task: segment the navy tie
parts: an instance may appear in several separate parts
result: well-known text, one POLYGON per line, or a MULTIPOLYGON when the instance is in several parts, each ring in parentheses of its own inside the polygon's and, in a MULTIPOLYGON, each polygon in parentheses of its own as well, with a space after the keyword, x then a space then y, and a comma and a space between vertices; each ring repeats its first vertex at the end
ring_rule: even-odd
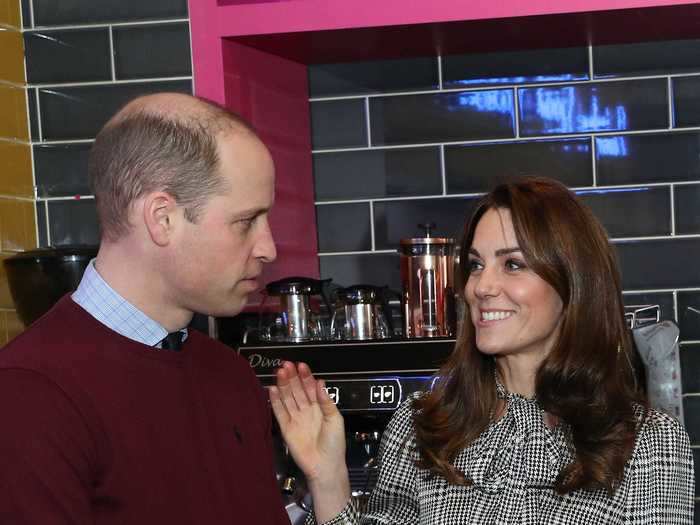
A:
POLYGON ((182 333, 179 331, 177 331, 172 333, 168 333, 166 337, 161 341, 162 348, 168 350, 179 351, 181 347, 182 343, 182 333))

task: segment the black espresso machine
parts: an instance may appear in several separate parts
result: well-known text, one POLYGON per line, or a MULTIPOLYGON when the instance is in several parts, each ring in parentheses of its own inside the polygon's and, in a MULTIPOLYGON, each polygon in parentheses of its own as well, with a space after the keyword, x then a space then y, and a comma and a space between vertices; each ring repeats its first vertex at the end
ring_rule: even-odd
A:
MULTIPOLYGON (((380 340, 358 341, 318 341, 297 343, 251 342, 241 344, 231 339, 224 326, 219 322, 218 339, 237 348, 239 354, 246 358, 263 384, 273 384, 275 370, 283 361, 304 362, 308 364, 316 377, 325 379, 328 392, 345 418, 347 458, 353 495, 365 502, 376 481, 376 456, 382 433, 393 413, 412 393, 431 388, 434 373, 447 358, 454 347, 455 340, 450 338, 408 339, 397 337, 380 340)), ((311 503, 303 477, 289 456, 276 428, 275 430, 276 474, 292 524, 303 523, 311 503)))

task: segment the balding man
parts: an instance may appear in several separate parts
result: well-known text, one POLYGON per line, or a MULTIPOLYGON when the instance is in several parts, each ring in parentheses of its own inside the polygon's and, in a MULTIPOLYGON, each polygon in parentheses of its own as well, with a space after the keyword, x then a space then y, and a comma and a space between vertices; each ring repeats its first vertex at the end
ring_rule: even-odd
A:
POLYGON ((234 316, 245 306, 247 295, 256 289, 262 266, 277 256, 268 223, 268 212, 273 203, 274 167, 268 150, 243 120, 219 107, 186 95, 160 94, 133 100, 105 125, 95 140, 90 159, 89 172, 101 226, 101 243, 98 256, 89 266, 78 288, 0 352, 0 524, 152 524, 289 524, 273 474, 268 399, 246 362, 225 346, 187 328, 194 311, 217 316, 234 316))

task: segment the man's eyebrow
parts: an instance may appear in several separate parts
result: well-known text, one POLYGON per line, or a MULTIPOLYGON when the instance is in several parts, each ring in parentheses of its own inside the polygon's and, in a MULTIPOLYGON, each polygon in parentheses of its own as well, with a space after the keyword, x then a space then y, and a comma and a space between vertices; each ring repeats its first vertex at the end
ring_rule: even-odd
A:
POLYGON ((260 215, 269 212, 269 207, 259 207, 257 208, 253 208, 236 212, 234 215, 235 218, 239 218, 252 217, 260 215))

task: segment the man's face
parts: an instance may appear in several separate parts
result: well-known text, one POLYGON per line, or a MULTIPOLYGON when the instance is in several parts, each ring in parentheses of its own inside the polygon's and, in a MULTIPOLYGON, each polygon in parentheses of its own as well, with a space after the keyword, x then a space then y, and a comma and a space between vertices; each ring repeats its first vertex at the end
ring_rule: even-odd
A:
POLYGON ((192 223, 181 217, 174 244, 175 251, 171 275, 176 276, 171 288, 177 292, 176 304, 190 311, 219 316, 230 316, 238 314, 246 303, 248 295, 260 288, 259 277, 264 263, 273 261, 276 257, 276 250, 268 222, 268 212, 274 201, 274 164, 267 149, 258 138, 247 132, 239 131, 219 136, 220 173, 227 186, 221 194, 211 197, 202 210, 197 221, 192 223))

